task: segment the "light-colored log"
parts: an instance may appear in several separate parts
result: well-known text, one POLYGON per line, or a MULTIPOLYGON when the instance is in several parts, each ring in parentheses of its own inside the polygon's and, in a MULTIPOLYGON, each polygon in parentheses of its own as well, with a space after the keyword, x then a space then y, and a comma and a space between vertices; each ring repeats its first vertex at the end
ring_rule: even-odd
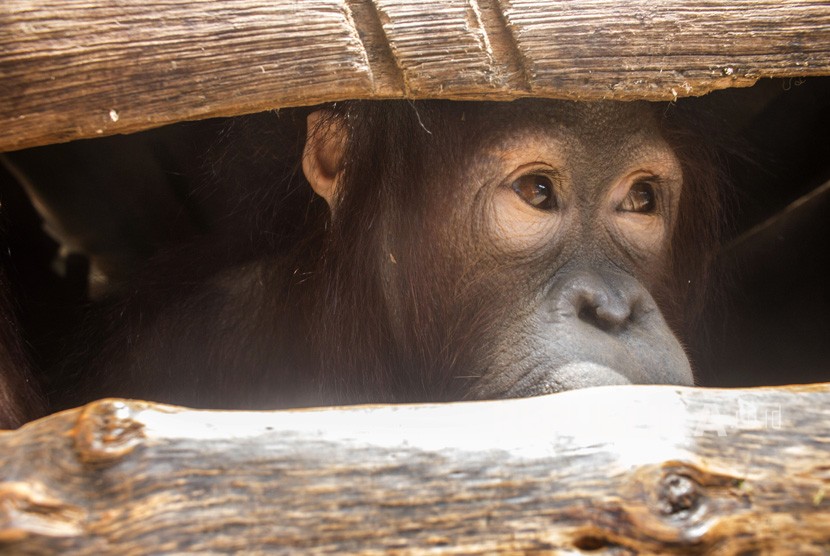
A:
POLYGON ((207 412, 110 399, 42 419, 16 431, 0 433, 0 552, 18 554, 107 554, 276 552, 281 553, 485 553, 551 550, 611 553, 765 553, 818 554, 830 543, 830 385, 742 390, 714 390, 655 386, 603 387, 530 399, 436 405, 362 407, 266 412, 207 412))

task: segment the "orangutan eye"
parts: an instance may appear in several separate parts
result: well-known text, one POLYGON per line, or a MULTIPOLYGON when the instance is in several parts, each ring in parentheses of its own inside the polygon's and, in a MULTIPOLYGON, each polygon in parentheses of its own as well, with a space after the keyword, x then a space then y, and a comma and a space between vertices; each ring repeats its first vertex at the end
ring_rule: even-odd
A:
POLYGON ((634 184, 618 207, 618 211, 640 213, 653 213, 656 209, 656 196, 653 185, 647 181, 641 181, 634 184))
POLYGON ((544 210, 551 210, 556 208, 556 202, 553 185, 551 178, 543 174, 526 174, 512 182, 511 187, 516 194, 531 206, 544 210))

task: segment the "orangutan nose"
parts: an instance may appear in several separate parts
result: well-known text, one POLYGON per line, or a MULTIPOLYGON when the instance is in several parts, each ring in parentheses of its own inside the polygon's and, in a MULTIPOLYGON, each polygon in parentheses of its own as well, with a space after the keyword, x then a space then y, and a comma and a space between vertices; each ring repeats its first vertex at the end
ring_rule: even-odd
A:
POLYGON ((643 304, 642 286, 629 277, 610 273, 603 275, 596 272, 580 272, 572 276, 561 288, 557 305, 562 313, 576 315, 580 321, 610 334, 621 333, 642 314, 643 304))

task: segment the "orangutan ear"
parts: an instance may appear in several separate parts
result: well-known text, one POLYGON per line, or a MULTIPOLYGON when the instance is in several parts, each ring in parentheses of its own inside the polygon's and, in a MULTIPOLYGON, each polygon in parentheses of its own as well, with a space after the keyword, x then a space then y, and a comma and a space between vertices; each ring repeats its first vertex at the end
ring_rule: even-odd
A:
POLYGON ((347 134, 340 118, 332 116, 330 112, 323 110, 317 110, 307 116, 307 137, 302 160, 302 167, 305 176, 314 191, 324 199, 331 207, 342 175, 343 163, 347 134))

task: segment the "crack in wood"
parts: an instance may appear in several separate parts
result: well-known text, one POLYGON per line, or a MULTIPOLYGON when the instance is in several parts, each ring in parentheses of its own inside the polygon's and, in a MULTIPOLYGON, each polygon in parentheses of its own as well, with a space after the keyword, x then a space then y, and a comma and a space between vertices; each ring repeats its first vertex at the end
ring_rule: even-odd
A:
POLYGON ((510 23, 504 8, 499 0, 469 0, 478 14, 481 25, 481 30, 484 35, 486 43, 490 48, 493 68, 503 76, 505 81, 501 87, 517 91, 532 92, 532 81, 527 59, 520 48, 514 33, 515 29, 510 23))
POLYGON ((401 95, 410 96, 410 89, 407 82, 405 71, 393 50, 389 38, 386 33, 381 16, 374 0, 346 0, 346 5, 351 14, 351 21, 366 57, 373 94, 381 97, 392 96, 396 97, 401 95))

